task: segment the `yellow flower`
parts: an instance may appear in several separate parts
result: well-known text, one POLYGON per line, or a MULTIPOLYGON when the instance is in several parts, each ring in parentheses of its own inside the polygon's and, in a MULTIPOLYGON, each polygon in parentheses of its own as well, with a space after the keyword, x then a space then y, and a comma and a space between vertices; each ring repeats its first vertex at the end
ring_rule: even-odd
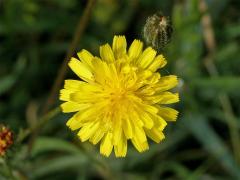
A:
POLYGON ((72 131, 80 129, 78 133, 79 138, 83 142, 88 140, 95 145, 100 142, 100 153, 106 156, 110 155, 114 147, 115 156, 120 157, 126 156, 127 150, 127 141, 130 140, 139 153, 149 149, 147 137, 158 143, 164 139, 163 130, 167 124, 166 121, 175 121, 177 117, 178 112, 170 107, 166 107, 163 105, 174 103, 179 101, 179 94, 167 91, 177 85, 177 76, 171 75, 161 77, 160 73, 156 70, 165 66, 166 62, 165 58, 161 55, 157 55, 156 51, 150 47, 146 48, 143 52, 143 43, 138 40, 134 40, 127 52, 127 43, 124 36, 115 36, 113 40, 112 48, 108 43, 100 47, 100 58, 93 55, 86 50, 83 50, 78 53, 79 60, 73 57, 69 63, 70 68, 77 74, 82 81, 76 80, 65 80, 64 88, 60 92, 60 100, 65 101, 61 106, 63 113, 77 112, 68 120, 67 125, 72 131))

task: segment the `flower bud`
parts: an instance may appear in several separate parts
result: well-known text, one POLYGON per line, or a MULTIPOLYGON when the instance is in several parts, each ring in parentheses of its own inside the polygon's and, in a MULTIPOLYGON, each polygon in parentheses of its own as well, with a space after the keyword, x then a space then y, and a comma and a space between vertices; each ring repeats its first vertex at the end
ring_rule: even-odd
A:
POLYGON ((159 52, 163 50, 169 42, 170 41, 173 30, 170 22, 169 17, 164 16, 160 13, 157 13, 147 18, 143 31, 143 34, 147 44, 150 45, 154 48, 159 52))
POLYGON ((3 125, 0 125, 0 156, 6 155, 5 154, 7 150, 13 143, 13 134, 8 128, 3 125))

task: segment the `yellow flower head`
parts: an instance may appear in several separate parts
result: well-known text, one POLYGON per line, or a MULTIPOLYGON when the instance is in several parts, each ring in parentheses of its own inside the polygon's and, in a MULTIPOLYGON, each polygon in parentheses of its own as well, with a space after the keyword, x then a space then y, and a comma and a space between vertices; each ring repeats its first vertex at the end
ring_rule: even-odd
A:
POLYGON ((88 140, 95 145, 100 141, 100 153, 106 156, 110 155, 114 147, 115 156, 120 157, 126 156, 127 150, 127 141, 130 140, 136 149, 140 152, 142 152, 148 149, 148 144, 147 137, 158 143, 164 139, 163 130, 167 124, 166 121, 175 121, 177 117, 178 112, 171 108, 162 106, 165 104, 171 104, 179 101, 178 93, 171 93, 168 90, 176 86, 178 82, 176 76, 170 75, 162 77, 157 70, 165 66, 166 62, 165 58, 161 55, 157 55, 156 51, 150 47, 146 48, 143 52, 143 43, 138 40, 134 40, 127 51, 127 43, 124 36, 115 36, 113 40, 112 48, 108 43, 100 47, 100 58, 93 55, 86 50, 83 50, 78 53, 79 60, 73 57, 69 63, 70 68, 83 80, 65 80, 64 88, 60 92, 60 100, 65 101, 61 106, 63 113, 76 112, 73 117, 68 120, 67 125, 72 130, 79 130, 78 135, 81 141, 83 142, 88 140))

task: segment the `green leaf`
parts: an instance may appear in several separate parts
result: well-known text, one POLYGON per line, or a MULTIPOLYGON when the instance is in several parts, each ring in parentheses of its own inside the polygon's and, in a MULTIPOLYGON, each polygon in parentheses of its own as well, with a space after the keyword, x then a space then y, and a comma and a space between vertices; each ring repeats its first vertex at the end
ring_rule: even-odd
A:
POLYGON ((57 138, 43 137, 39 137, 36 141, 34 145, 32 150, 32 154, 30 155, 34 156, 38 155, 38 154, 47 152, 52 151, 58 151, 72 153, 79 153, 81 152, 77 147, 72 144, 68 142, 57 138))
POLYGON ((80 171, 86 168, 86 164, 88 161, 88 159, 84 156, 80 154, 76 154, 78 155, 73 155, 61 156, 53 159, 49 159, 49 160, 42 163, 39 163, 39 161, 32 171, 31 172, 31 177, 33 178, 37 178, 54 173, 56 173, 62 171, 66 171, 66 170, 71 168, 71 170, 74 169, 77 171, 80 171))
POLYGON ((204 89, 204 92, 201 93, 212 92, 212 94, 216 95, 216 92, 220 93, 223 92, 231 93, 237 95, 239 94, 238 91, 240 88, 240 77, 233 76, 231 77, 220 77, 202 78, 197 78, 192 80, 191 85, 195 86, 197 88, 204 89))
POLYGON ((8 75, 10 76, 6 76, 0 79, 0 95, 1 95, 10 89, 15 83, 17 79, 18 78, 14 75, 8 75))
POLYGON ((222 63, 220 62, 227 61, 225 62, 230 63, 228 62, 234 59, 238 59, 239 55, 238 54, 239 51, 239 47, 238 43, 234 42, 232 42, 226 45, 225 43, 221 48, 220 47, 216 53, 216 54, 214 58, 217 63, 222 63))
POLYGON ((0 95, 1 95, 6 92, 11 88, 12 88, 17 81, 19 77, 19 76, 23 71, 26 65, 26 61, 25 57, 21 56, 20 56, 18 60, 14 66, 13 72, 10 74, 4 77, 0 78, 0 95))
POLYGON ((199 114, 188 114, 184 122, 186 123, 186 125, 195 137, 209 153, 210 154, 216 158, 222 166, 223 167, 234 177, 239 179, 240 177, 240 169, 226 146, 219 136, 217 134, 210 126, 206 120, 205 117, 199 114))
POLYGON ((171 161, 166 161, 168 162, 163 162, 157 166, 155 168, 153 171, 152 179, 157 179, 161 178, 161 175, 165 172, 171 171, 175 173, 173 174, 176 174, 179 179, 187 179, 188 176, 189 178, 190 172, 184 165, 183 165, 177 162, 171 161))
POLYGON ((240 35, 240 25, 239 24, 235 24, 233 25, 227 26, 226 31, 225 29, 225 33, 229 36, 227 37, 234 38, 239 37, 240 35))

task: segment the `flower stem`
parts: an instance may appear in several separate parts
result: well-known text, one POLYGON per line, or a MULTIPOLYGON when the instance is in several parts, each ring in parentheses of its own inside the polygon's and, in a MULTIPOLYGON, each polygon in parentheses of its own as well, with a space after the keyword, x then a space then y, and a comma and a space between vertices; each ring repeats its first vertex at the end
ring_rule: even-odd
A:
POLYGON ((52 110, 45 115, 39 119, 39 120, 36 124, 36 125, 30 128, 25 130, 21 133, 20 134, 18 137, 17 142, 20 143, 27 137, 30 135, 35 133, 39 131, 48 121, 49 123, 49 119, 50 120, 60 112, 60 107, 56 107, 56 108, 52 110))

